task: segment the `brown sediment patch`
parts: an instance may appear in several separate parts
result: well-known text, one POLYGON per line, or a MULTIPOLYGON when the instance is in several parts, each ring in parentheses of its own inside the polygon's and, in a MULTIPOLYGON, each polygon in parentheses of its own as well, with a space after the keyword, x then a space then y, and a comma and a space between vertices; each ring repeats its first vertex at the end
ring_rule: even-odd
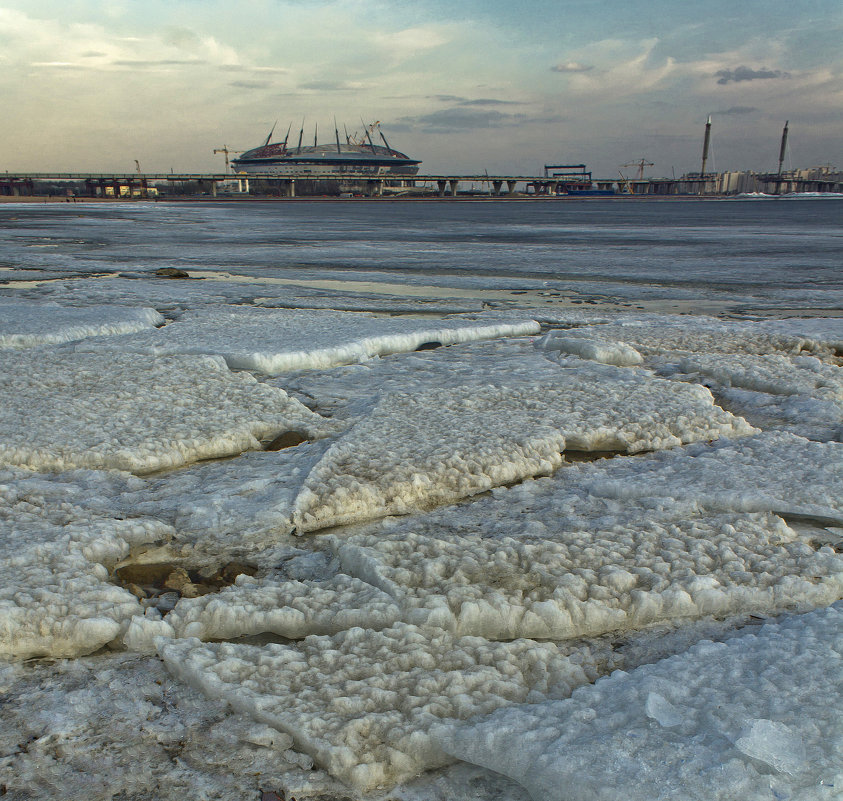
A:
POLYGON ((277 451, 295 446, 309 441, 308 437, 302 432, 295 430, 289 430, 281 433, 272 440, 263 446, 263 451, 277 451))
POLYGON ((563 459, 568 463, 572 463, 591 462, 604 459, 608 459, 620 456, 625 456, 629 455, 626 451, 616 450, 603 450, 587 451, 581 450, 567 449, 562 452, 563 459))
POLYGON ((117 582, 141 599, 154 599, 164 595, 175 593, 180 597, 196 597, 215 592, 234 583, 237 576, 244 574, 254 576, 257 572, 257 567, 237 562, 230 562, 213 572, 192 570, 171 562, 157 562, 153 563, 133 563, 125 564, 115 569, 114 576, 117 582))

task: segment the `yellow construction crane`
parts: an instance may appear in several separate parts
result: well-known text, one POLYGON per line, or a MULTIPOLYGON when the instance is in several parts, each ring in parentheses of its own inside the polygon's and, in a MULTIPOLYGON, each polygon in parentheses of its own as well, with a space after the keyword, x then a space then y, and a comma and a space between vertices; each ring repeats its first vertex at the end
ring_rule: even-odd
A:
POLYGON ((376 121, 366 127, 363 121, 364 128, 363 132, 359 135, 355 132, 348 140, 349 144, 361 146, 365 145, 367 138, 371 147, 374 147, 371 136, 378 127, 381 121, 376 121))
POLYGON ((235 154, 245 152, 243 151, 230 150, 226 145, 223 145, 222 148, 212 150, 214 154, 223 153, 225 158, 225 172, 228 173, 230 164, 229 163, 229 153, 235 154))
POLYGON ((640 160, 634 161, 621 165, 623 168, 632 167, 638 167, 637 181, 643 179, 644 168, 647 166, 654 166, 654 163, 650 162, 646 158, 641 158, 640 160))

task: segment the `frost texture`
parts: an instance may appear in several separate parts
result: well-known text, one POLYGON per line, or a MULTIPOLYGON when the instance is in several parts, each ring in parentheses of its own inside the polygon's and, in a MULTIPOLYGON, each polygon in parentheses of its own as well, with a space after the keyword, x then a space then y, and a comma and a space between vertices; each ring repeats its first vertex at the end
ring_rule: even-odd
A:
POLYGON ((0 301, 0 348, 21 349, 40 345, 61 343, 90 337, 125 334, 143 331, 164 323, 164 319, 155 309, 102 306, 93 306, 85 308, 71 308, 50 304, 0 301))
POLYGON ((76 467, 122 469, 140 474, 179 466, 199 459, 225 456, 260 447, 258 440, 292 428, 316 435, 328 429, 324 420, 278 389, 260 384, 251 376, 231 373, 221 359, 209 357, 154 357, 113 353, 74 353, 42 350, 28 352, 0 351, 0 403, 5 411, 0 419, 0 463, 28 466, 37 469, 60 470, 76 467))
POLYGON ((390 514, 399 514, 468 496, 526 477, 551 473, 561 464, 563 449, 636 451, 667 448, 698 440, 754 433, 752 426, 715 406, 706 388, 639 376, 632 381, 596 380, 584 385, 556 382, 540 382, 498 387, 469 385, 409 394, 394 393, 384 397, 372 412, 331 447, 306 480, 296 501, 294 521, 299 533, 390 514))
POLYGON ((568 529, 558 520, 556 508, 565 504, 550 497, 544 504, 484 503, 475 513, 487 522, 473 532, 470 525, 449 525, 448 514, 405 519, 332 540, 344 569, 389 593, 405 610, 405 621, 438 626, 455 634, 500 639, 523 637, 559 639, 596 636, 617 630, 640 629, 652 623, 679 619, 825 605, 843 597, 843 557, 826 549, 818 552, 804 543, 776 516, 723 516, 699 519, 641 514, 605 525, 599 520, 587 529, 568 529))
POLYGON ((411 351, 430 341, 444 345, 467 341, 538 333, 540 325, 532 320, 510 316, 449 317, 432 324, 428 321, 377 317, 362 313, 327 311, 281 310, 229 307, 187 312, 176 322, 158 331, 124 337, 108 345, 85 345, 86 348, 109 348, 146 354, 212 354, 222 356, 231 367, 275 375, 288 370, 323 368, 360 361, 372 357, 390 353, 411 351))
POLYGON ((426 769, 441 766, 451 761, 431 739, 429 732, 434 723, 449 719, 463 720, 513 703, 567 697, 573 688, 594 679, 598 653, 583 648, 571 656, 557 645, 526 640, 497 644, 474 638, 455 639, 443 632, 399 624, 378 633, 356 627, 333 637, 309 637, 294 647, 271 645, 261 647, 231 644, 203 644, 193 638, 162 643, 161 654, 169 670, 213 699, 227 701, 235 709, 292 736, 297 746, 333 775, 362 791, 390 785, 426 769))
POLYGON ((765 626, 757 635, 744 635, 722 643, 702 642, 680 655, 624 673, 620 671, 574 692, 570 699, 500 710, 477 724, 442 726, 436 736, 443 749, 459 758, 487 766, 512 777, 527 788, 536 801, 649 801, 654 798, 696 801, 766 801, 771 798, 816 801, 840 798, 842 775, 838 746, 843 738, 843 709, 839 703, 843 652, 843 607, 839 605, 765 626), (681 721, 672 726, 662 725, 650 715, 655 692, 681 714, 681 721))
POLYGON ((400 610, 389 595, 358 579, 341 574, 328 581, 288 581, 258 580, 241 574, 234 585, 214 594, 192 599, 182 598, 167 618, 178 637, 195 637, 202 640, 215 639, 223 640, 269 632, 290 639, 299 639, 312 634, 334 634, 356 626, 371 629, 386 628, 400 619, 400 610))

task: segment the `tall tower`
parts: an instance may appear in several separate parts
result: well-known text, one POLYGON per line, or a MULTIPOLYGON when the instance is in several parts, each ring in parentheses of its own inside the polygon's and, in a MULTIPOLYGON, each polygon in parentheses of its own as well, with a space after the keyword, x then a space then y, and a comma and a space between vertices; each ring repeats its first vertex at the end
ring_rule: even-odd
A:
POLYGON ((705 131, 702 156, 701 173, 701 177, 705 175, 706 165, 708 159, 710 142, 711 126, 711 115, 708 115, 705 131))
POLYGON ((778 175, 782 175, 783 164, 785 157, 788 137, 789 121, 786 121, 782 134, 778 168, 778 175))

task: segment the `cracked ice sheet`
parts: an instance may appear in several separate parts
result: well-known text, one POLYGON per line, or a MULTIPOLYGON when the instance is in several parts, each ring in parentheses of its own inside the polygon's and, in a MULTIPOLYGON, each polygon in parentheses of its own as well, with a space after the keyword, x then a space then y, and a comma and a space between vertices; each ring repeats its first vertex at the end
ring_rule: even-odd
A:
POLYGON ((192 461, 235 454, 260 447, 259 440, 293 428, 317 436, 330 430, 330 424, 279 389, 259 384, 251 375, 231 373, 220 358, 181 356, 154 357, 113 352, 77 353, 65 350, 36 349, 24 352, 0 351, 0 404, 5 412, 0 420, 0 463, 22 465, 36 469, 63 470, 77 467, 118 469, 141 473, 180 466, 192 461))
POLYGON ((223 589, 218 593, 197 598, 182 598, 166 619, 178 637, 195 637, 202 640, 227 640, 269 632, 290 639, 299 639, 312 634, 335 634, 356 626, 368 629, 384 629, 400 620, 400 610, 389 595, 367 583, 346 575, 338 575, 324 581, 279 581, 272 578, 257 579, 242 575, 237 577, 235 584, 223 589))
POLYGON ((429 731, 434 722, 450 719, 464 720, 509 704, 567 697, 575 687, 595 679, 599 662, 608 659, 608 650, 570 650, 554 644, 523 640, 495 644, 476 638, 455 639, 444 632, 399 624, 381 632, 354 628, 332 637, 309 637, 295 646, 268 645, 261 648, 234 644, 204 644, 195 639, 160 640, 160 653, 170 672, 213 699, 228 701, 233 708, 292 736, 297 747, 338 778, 362 792, 389 785, 452 761, 430 740, 429 731))
MULTIPOLYGON (((195 273, 191 279, 174 280, 163 278, 154 278, 138 273, 133 278, 112 276, 93 279, 85 278, 45 283, 37 287, 16 290, 19 297, 53 300, 65 306, 86 306, 98 304, 122 305, 141 304, 163 309, 181 309, 207 305, 251 303, 267 307, 343 309, 351 311, 379 311, 432 312, 444 314, 482 312, 483 302, 469 299, 425 298, 412 299, 355 292, 353 283, 349 283, 347 291, 329 291, 288 284, 276 284, 257 281, 229 280, 208 280, 195 273)), ((15 280, 53 279, 57 275, 28 270, 28 274, 8 273, 15 280)), ((5 275, 0 271, 0 282, 5 275)))
POLYGON ((744 421, 716 407, 708 390, 699 386, 662 380, 623 368, 605 368, 591 371, 569 371, 557 381, 522 383, 512 386, 473 385, 385 395, 370 414, 334 443, 308 476, 295 503, 294 522, 299 533, 391 514, 402 514, 469 496, 527 477, 552 473, 561 463, 565 447, 578 450, 621 450, 629 452, 669 448, 693 441, 751 434, 756 431, 744 421))
POLYGON ((225 700, 211 700, 169 676, 159 659, 129 654, 105 653, 73 660, 28 664, 0 664, 0 694, 3 700, 3 725, 0 729, 0 778, 9 799, 60 797, 97 801, 110 801, 114 798, 147 799, 154 787, 154 798, 166 801, 200 798, 234 801, 260 797, 260 788, 280 788, 292 778, 304 786, 313 775, 310 758, 292 749, 292 737, 230 710, 225 700))
POLYGON ((756 436, 707 444, 697 443, 673 451, 648 454, 634 460, 614 459, 610 461, 575 465, 565 470, 565 477, 592 495, 627 503, 658 497, 671 497, 695 502, 702 507, 739 512, 772 512, 781 516, 818 518, 839 525, 843 524, 843 444, 813 442, 791 434, 765 432, 756 436))
POLYGON ((84 308, 69 308, 53 304, 0 301, 0 348, 22 349, 40 345, 61 343, 89 337, 128 334, 153 328, 164 323, 164 318, 152 308, 130 308, 118 306, 96 306, 84 308))
POLYGON ((482 314, 469 317, 448 317, 435 320, 385 317, 353 312, 222 307, 185 312, 177 322, 155 332, 130 335, 116 339, 110 345, 86 343, 77 347, 86 350, 110 350, 157 354, 214 354, 222 356, 232 369, 243 369, 273 375, 289 370, 323 368, 365 360, 373 356, 414 350, 422 344, 435 341, 444 345, 474 340, 534 334, 540 330, 539 324, 523 316, 499 314, 482 314))
POLYGON ((723 643, 701 642, 683 654, 625 673, 620 671, 578 690, 567 700, 504 709, 475 724, 441 726, 433 736, 454 757, 488 766, 513 778, 527 788, 536 801, 648 801, 655 798, 688 801, 766 801, 771 798, 810 801, 839 798, 843 778, 839 750, 843 735, 841 664, 843 660, 843 606, 838 605, 764 626, 757 635, 745 634, 723 643))
POLYGON ((56 495, 45 495, 43 484, 39 479, 29 480, 19 471, 1 471, 0 479, 0 523, 4 532, 0 545, 0 656, 22 659, 37 656, 67 657, 90 653, 119 637, 132 617, 144 613, 135 596, 109 581, 109 570, 121 559, 128 555, 132 546, 165 541, 172 535, 172 529, 159 521, 139 518, 120 520, 91 513, 56 495))
POLYGON ((609 632, 640 629, 652 624, 713 615, 721 617, 821 606, 843 598, 843 557, 826 548, 816 551, 774 515, 692 515, 684 504, 676 505, 671 515, 642 507, 580 530, 561 526, 556 508, 567 505, 564 491, 557 496, 535 492, 528 509, 508 493, 464 507, 430 515, 386 521, 363 532, 331 539, 343 570, 385 590, 403 609, 403 619, 413 624, 437 626, 452 633, 498 639, 521 637, 558 639, 601 636, 609 632))

